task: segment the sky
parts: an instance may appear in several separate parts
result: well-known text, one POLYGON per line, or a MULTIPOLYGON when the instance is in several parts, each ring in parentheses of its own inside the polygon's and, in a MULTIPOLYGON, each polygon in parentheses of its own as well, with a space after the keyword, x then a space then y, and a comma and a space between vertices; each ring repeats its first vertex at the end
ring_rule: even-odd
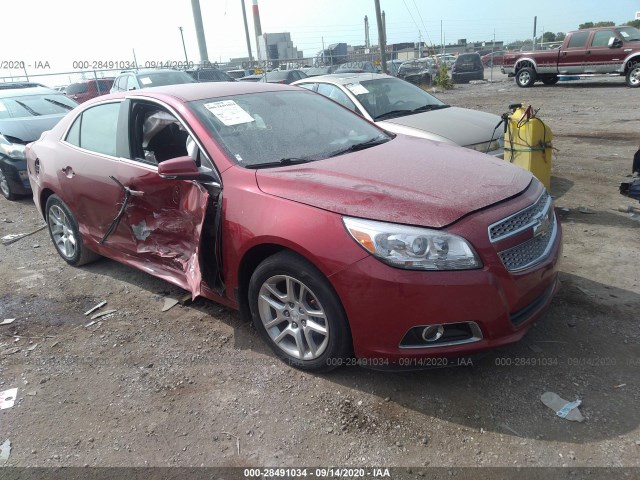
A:
MULTIPOLYGON (((5 0, 3 7, 3 44, 0 53, 0 77, 25 74, 22 70, 7 70, 7 62, 23 61, 30 75, 73 71, 78 61, 132 61, 134 48, 138 65, 153 61, 183 61, 185 57, 179 27, 183 27, 187 56, 190 61, 199 61, 199 54, 190 0, 114 0, 95 2, 84 0, 5 0)), ((537 31, 565 32, 576 29, 581 22, 609 20, 619 24, 633 19, 640 8, 640 0, 538 0, 527 2, 507 0, 380 0, 381 8, 385 11, 388 43, 424 41, 439 45, 442 31, 446 43, 454 43, 459 39, 490 42, 494 38, 507 42, 532 37, 533 19, 537 16, 537 31)), ((369 17, 371 43, 378 41, 374 0, 259 0, 262 33, 290 31, 293 44, 307 56, 314 56, 325 45, 342 42, 354 45, 364 45, 364 15, 369 17)), ((241 2, 245 1, 252 40, 252 52, 256 53, 251 0, 200 0, 203 22, 210 61, 224 62, 233 57, 247 57, 241 2)))

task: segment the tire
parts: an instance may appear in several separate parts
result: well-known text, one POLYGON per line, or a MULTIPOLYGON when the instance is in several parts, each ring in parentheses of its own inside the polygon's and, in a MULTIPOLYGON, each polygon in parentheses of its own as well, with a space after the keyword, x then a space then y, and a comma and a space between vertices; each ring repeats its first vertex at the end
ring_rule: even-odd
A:
POLYGON ((10 181, 4 171, 0 167, 0 191, 6 199, 11 201, 16 200, 18 196, 12 190, 10 181))
POLYGON ((278 253, 264 260, 256 269, 252 275, 248 291, 248 299, 253 323, 260 334, 277 356, 290 366, 303 370, 317 372, 327 372, 341 365, 351 350, 352 342, 345 314, 335 291, 321 272, 306 260, 295 253, 286 251, 278 253))
POLYGON ((630 67, 626 75, 626 83, 628 87, 632 88, 636 88, 640 87, 640 63, 633 63, 630 67))
POLYGON ((61 257, 69 264, 76 267, 92 262, 100 258, 100 255, 86 248, 84 245, 78 229, 77 221, 66 204, 56 195, 51 195, 47 200, 45 208, 47 224, 50 236, 55 247, 61 257))
POLYGON ((530 67, 526 67, 519 70, 516 74, 516 83, 519 87, 523 88, 527 88, 533 86, 537 78, 536 71, 530 67))
POLYGON ((551 75, 549 76, 545 76, 541 77, 541 79, 544 85, 548 85, 549 86, 554 85, 559 82, 559 77, 556 75, 551 75))

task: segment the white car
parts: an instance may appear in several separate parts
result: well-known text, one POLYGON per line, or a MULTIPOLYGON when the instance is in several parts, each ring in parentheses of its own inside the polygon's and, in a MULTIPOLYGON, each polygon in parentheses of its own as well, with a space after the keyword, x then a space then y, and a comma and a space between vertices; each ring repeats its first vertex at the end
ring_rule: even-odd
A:
POLYGON ((317 92, 339 103, 388 131, 462 146, 498 157, 503 158, 504 135, 500 117, 490 113, 450 106, 416 86, 405 81, 388 75, 365 73, 346 73, 318 76, 300 80, 291 84, 317 92))

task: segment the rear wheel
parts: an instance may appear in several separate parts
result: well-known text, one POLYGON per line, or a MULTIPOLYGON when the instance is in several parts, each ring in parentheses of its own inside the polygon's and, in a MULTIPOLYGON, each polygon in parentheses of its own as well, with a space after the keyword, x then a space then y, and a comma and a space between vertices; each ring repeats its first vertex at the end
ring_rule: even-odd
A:
POLYGON ((79 233, 78 225, 73 215, 66 204, 57 196, 57 195, 53 195, 48 198, 45 209, 48 229, 52 240, 60 256, 68 263, 73 266, 80 266, 96 260, 101 257, 96 253, 86 248, 79 233))
POLYGON ((633 63, 630 67, 627 73, 626 78, 626 83, 628 87, 632 88, 636 88, 640 87, 640 63, 633 63))
POLYGON ((559 80, 558 76, 556 75, 550 75, 546 76, 540 77, 544 85, 555 85, 559 80))
POLYGON ((521 69, 516 73, 516 82, 519 87, 526 88, 533 86, 536 80, 536 73, 534 69, 530 67, 525 67, 521 69))
POLYGON ((322 273, 305 259, 291 252, 281 252, 266 259, 257 267, 250 280, 248 298, 253 321, 256 328, 278 357, 293 367, 305 370, 318 372, 331 370, 341 364, 351 349, 351 338, 345 315, 336 293, 322 273))

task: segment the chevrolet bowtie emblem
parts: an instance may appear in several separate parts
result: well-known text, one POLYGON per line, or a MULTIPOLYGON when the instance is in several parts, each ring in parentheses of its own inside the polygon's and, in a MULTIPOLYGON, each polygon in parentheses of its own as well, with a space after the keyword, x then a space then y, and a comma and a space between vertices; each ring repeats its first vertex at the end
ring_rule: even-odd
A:
POLYGON ((537 223, 533 227, 533 233, 534 237, 545 236, 550 232, 552 226, 550 216, 550 212, 546 212, 548 213, 543 215, 537 219, 537 223))

